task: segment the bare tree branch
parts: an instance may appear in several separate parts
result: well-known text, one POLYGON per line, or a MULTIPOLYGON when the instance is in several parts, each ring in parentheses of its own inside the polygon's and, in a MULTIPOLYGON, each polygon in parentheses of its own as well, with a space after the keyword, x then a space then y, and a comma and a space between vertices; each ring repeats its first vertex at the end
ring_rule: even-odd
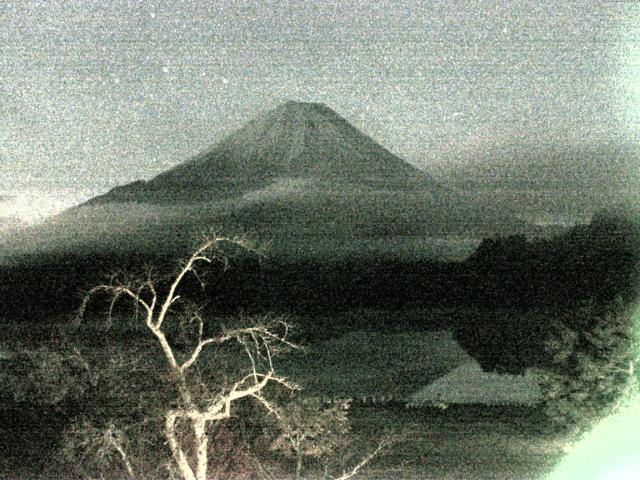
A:
POLYGON ((192 366, 197 360, 204 347, 210 344, 215 343, 222 343, 227 340, 224 338, 209 338, 203 341, 199 341, 188 360, 183 363, 180 368, 183 372, 192 366))
POLYGON ((215 234, 207 239, 186 261, 172 278, 166 294, 159 295, 152 269, 148 268, 143 279, 130 278, 118 271, 110 278, 109 283, 92 288, 86 295, 78 312, 78 319, 82 319, 91 298, 99 292, 110 294, 109 319, 120 296, 127 296, 133 300, 137 311, 140 307, 146 312, 145 324, 158 341, 173 377, 181 403, 178 408, 167 411, 165 415, 165 434, 175 462, 183 478, 187 480, 205 480, 207 473, 208 437, 206 433, 208 423, 230 418, 233 402, 251 396, 269 412, 279 416, 275 406, 261 393, 270 384, 278 384, 287 389, 298 390, 298 386, 287 378, 276 375, 273 363, 273 354, 279 346, 298 348, 287 337, 290 327, 286 321, 269 317, 259 319, 250 326, 228 330, 223 329, 221 335, 205 338, 204 320, 198 308, 191 309, 189 303, 184 304, 181 311, 183 319, 191 324, 196 323, 196 343, 191 351, 186 353, 186 360, 179 362, 174 349, 162 327, 177 300, 181 297, 177 292, 187 274, 193 274, 200 284, 205 285, 196 269, 199 264, 210 264, 219 260, 226 270, 229 260, 217 250, 218 243, 228 242, 251 251, 256 251, 244 240, 215 234), (193 389, 193 382, 189 383, 187 374, 208 346, 221 345, 230 341, 236 341, 245 351, 249 365, 249 373, 218 394, 212 399, 203 401, 202 395, 193 389), (187 422, 191 428, 195 449, 195 468, 190 463, 190 458, 180 444, 176 430, 178 422, 187 422), (285 330, 281 336, 278 330, 285 330))
POLYGON ((352 478, 365 466, 374 458, 379 454, 388 442, 384 439, 381 440, 376 449, 366 456, 356 465, 348 472, 344 472, 341 476, 337 477, 330 477, 334 480, 347 480, 352 478))
POLYGON ((195 265, 199 262, 211 263, 213 257, 209 257, 204 254, 219 243, 225 241, 232 241, 230 238, 216 235, 203 243, 192 255, 176 276, 170 287, 169 291, 162 305, 161 310, 157 317, 155 324, 156 328, 160 328, 170 307, 176 301, 176 290, 181 283, 186 274, 193 271, 195 265))

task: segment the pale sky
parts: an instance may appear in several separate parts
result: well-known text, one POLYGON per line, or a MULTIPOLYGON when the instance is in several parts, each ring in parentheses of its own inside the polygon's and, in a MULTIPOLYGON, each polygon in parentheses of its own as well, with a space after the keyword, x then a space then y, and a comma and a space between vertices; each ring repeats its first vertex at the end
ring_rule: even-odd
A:
MULTIPOLYGON (((56 190, 65 204, 139 178, 149 178, 195 154, 259 112, 287 99, 324 102, 397 155, 420 167, 439 172, 499 157, 501 162, 525 162, 557 151, 638 145, 640 138, 640 1, 350 1, 346 2, 290 1, 252 2, 220 1, 0 0, 0 194, 19 194, 56 190)), ((603 158, 588 158, 578 174, 622 175, 603 158)), ((26 210, 51 206, 30 204, 26 210)))

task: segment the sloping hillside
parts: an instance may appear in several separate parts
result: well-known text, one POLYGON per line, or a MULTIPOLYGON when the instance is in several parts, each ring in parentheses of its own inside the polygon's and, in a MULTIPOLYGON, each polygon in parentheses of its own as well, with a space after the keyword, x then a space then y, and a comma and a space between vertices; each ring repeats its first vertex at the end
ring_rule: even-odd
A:
POLYGON ((254 190, 262 189, 282 179, 314 179, 334 184, 354 184, 381 189, 404 190, 421 186, 428 187, 431 181, 429 176, 397 157, 353 126, 326 105, 314 103, 287 102, 275 109, 260 115, 246 125, 228 136, 210 149, 146 182, 139 181, 114 189, 106 195, 94 199, 90 203, 129 201, 157 203, 171 203, 189 201, 207 201, 236 196, 254 190))
POLYGON ((432 244, 434 237, 451 237, 455 243, 461 238, 475 240, 492 235, 522 232, 526 227, 524 223, 497 209, 479 206, 461 192, 436 183, 430 176, 397 157, 355 128, 326 105, 311 103, 288 102, 273 110, 263 113, 207 151, 147 181, 137 181, 114 189, 3 242, 0 263, 20 255, 48 252, 144 252, 171 255, 184 253, 201 233, 212 227, 243 232, 272 243, 278 252, 292 251, 294 255, 314 256, 317 251, 352 252, 361 245, 375 243, 375 252, 380 252, 380 240, 384 240, 382 254, 404 254, 408 238, 415 245, 423 244, 430 255, 439 256, 432 244))

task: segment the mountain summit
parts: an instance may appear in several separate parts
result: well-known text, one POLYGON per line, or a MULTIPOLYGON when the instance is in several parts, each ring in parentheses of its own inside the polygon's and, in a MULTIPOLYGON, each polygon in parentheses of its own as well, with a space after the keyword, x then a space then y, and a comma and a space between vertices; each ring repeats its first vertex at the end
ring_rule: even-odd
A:
POLYGON ((325 104, 289 101, 259 116, 231 134, 210 149, 146 182, 140 181, 114 189, 106 195, 93 200, 104 201, 159 201, 212 199, 230 197, 266 187, 274 182, 292 178, 307 179, 333 184, 358 184, 376 189, 402 190, 419 186, 429 186, 430 177, 393 154, 353 126, 325 104))

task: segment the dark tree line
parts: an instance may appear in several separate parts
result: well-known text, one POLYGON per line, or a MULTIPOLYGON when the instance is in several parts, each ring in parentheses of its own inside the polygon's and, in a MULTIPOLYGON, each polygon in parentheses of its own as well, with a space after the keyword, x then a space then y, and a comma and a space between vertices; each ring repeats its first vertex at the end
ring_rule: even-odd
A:
MULTIPOLYGON (((333 312, 364 308, 399 310, 420 307, 446 307, 485 310, 508 308, 528 309, 546 307, 570 308, 591 300, 606 303, 619 296, 629 303, 636 294, 640 235, 637 224, 624 216, 602 214, 589 225, 577 226, 561 236, 546 240, 529 241, 523 236, 486 239, 472 256, 463 262, 416 261, 379 257, 364 257, 335 260, 329 258, 302 260, 273 259, 268 257, 240 256, 233 258, 231 268, 224 273, 224 281, 210 283, 204 293, 196 280, 183 288, 193 296, 209 298, 219 311, 271 311, 308 314, 333 312)), ((66 254, 32 256, 0 269, 0 297, 5 315, 31 321, 71 312, 77 307, 86 287, 100 282, 117 267, 137 272, 149 265, 170 270, 175 266, 175 260, 148 252, 129 256, 104 252, 80 255, 66 254)))

